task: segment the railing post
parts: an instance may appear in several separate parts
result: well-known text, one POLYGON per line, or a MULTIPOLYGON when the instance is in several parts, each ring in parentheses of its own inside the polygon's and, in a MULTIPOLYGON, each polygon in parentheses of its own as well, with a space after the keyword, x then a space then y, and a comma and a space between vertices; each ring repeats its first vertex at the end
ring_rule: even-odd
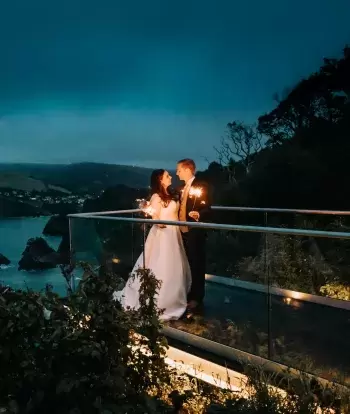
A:
MULTIPOLYGON (((270 274, 270 270, 268 252, 268 235, 269 234, 265 233, 265 247, 264 252, 265 250, 264 258, 265 278, 265 282, 267 286, 267 323, 268 345, 268 359, 272 359, 273 349, 272 332, 271 334, 272 312, 271 292, 270 288, 271 286, 270 274)), ((265 227, 268 227, 268 215, 266 211, 264 214, 264 221, 265 227)))
POLYGON ((146 263, 145 256, 145 252, 146 236, 146 228, 147 224, 145 222, 143 225, 143 267, 144 269, 146 268, 145 261, 146 263))
MULTIPOLYGON (((71 269, 74 269, 75 267, 75 260, 73 251, 72 232, 73 225, 72 224, 72 218, 70 217, 68 217, 69 231, 69 260, 71 269)), ((74 272, 72 272, 70 280, 70 287, 72 292, 74 292, 76 288, 75 281, 74 272)))
MULTIPOLYGON (((131 235, 132 245, 131 250, 132 248, 131 255, 131 262, 134 263, 135 263, 134 247, 135 237, 134 226, 134 222, 132 222, 131 229, 131 235)), ((133 220, 134 218, 134 213, 131 214, 132 218, 133 220)))

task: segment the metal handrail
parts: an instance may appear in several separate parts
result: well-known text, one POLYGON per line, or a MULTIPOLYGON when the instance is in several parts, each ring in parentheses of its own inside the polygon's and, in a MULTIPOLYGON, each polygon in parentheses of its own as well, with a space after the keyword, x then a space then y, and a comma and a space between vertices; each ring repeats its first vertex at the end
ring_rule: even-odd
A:
MULTIPOLYGON (((308 230, 299 229, 281 228, 257 226, 252 226, 229 224, 225 224, 201 222, 167 221, 169 220, 157 220, 141 218, 115 217, 108 216, 108 214, 121 214, 127 212, 135 212, 135 210, 119 210, 121 211, 108 212, 104 212, 104 215, 97 213, 81 213, 68 215, 69 218, 91 219, 98 220, 108 220, 125 222, 161 224, 165 225, 182 226, 205 229, 232 231, 240 231, 260 233, 264 233, 286 235, 329 238, 340 239, 350 239, 350 232, 334 232, 330 231, 308 230)), ((141 210, 136 210, 137 212, 141 210)))
POLYGON ((68 217, 73 216, 78 216, 82 218, 88 216, 96 216, 96 215, 100 216, 105 215, 105 216, 115 214, 125 214, 140 213, 143 211, 140 209, 129 209, 125 210, 105 211, 95 212, 77 213, 68 215, 68 217))
POLYGON ((236 211, 259 212, 269 212, 274 213, 272 212, 287 213, 303 214, 328 215, 350 215, 350 211, 334 210, 319 210, 297 209, 292 209, 272 208, 244 207, 235 206, 237 207, 225 206, 211 206, 212 210, 221 211, 236 211))
MULTIPOLYGON (((214 205, 210 208, 215 211, 229 211, 252 212, 275 213, 290 213, 299 214, 322 215, 343 215, 347 216, 350 215, 350 211, 336 210, 320 210, 298 209, 293 209, 271 208, 248 207, 242 206, 226 206, 214 205)), ((97 215, 120 214, 127 213, 136 213, 142 211, 139 209, 127 209, 129 210, 106 211, 101 212, 85 213, 81 213, 79 214, 92 215, 90 214, 97 215)))

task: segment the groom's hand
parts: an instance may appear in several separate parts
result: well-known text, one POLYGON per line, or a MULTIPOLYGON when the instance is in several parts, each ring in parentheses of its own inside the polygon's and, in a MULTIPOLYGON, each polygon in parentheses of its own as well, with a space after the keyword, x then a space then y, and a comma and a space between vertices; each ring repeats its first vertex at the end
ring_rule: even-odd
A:
POLYGON ((189 211, 189 217, 193 218, 195 221, 199 221, 200 216, 199 212, 195 211, 191 211, 190 213, 189 211))

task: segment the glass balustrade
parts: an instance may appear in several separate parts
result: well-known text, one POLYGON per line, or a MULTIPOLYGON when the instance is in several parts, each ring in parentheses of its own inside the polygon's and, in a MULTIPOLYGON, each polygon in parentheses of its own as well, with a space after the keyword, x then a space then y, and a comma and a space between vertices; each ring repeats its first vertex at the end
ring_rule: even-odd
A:
MULTIPOLYGON (((270 217, 275 227, 270 226, 269 217, 262 213, 254 218, 254 226, 239 224, 228 225, 218 224, 194 225, 196 231, 206 235, 206 292, 204 310, 190 321, 182 320, 167 322, 167 326, 252 354, 329 379, 349 383, 350 367, 348 360, 348 350, 350 346, 350 302, 345 290, 349 283, 350 267, 346 256, 350 246, 350 233, 333 231, 323 232, 317 229, 286 227, 285 223, 276 223, 277 217, 270 217)), ((153 223, 138 214, 123 214, 111 216, 77 215, 70 217, 72 255, 75 263, 86 262, 102 271, 113 272, 126 280, 143 248, 145 240, 153 223)))

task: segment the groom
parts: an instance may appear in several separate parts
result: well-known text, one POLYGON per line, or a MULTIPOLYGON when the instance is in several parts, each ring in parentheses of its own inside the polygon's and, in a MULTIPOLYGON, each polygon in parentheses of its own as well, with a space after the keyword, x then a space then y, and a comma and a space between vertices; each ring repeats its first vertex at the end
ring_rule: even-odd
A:
MULTIPOLYGON (((196 169, 195 162, 191 159, 183 159, 177 162, 177 177, 186 183, 182 188, 181 193, 179 215, 179 221, 196 221, 209 221, 211 213, 211 203, 212 203, 210 191, 207 183, 198 180, 195 175, 196 169), (195 187, 202 189, 202 194, 196 200, 190 193, 190 189, 195 187)), ((205 293, 205 275, 206 253, 205 247, 206 235, 206 231, 202 229, 184 226, 180 226, 185 248, 191 270, 192 278, 192 285, 188 297, 187 317, 190 317, 201 309, 205 293)))

